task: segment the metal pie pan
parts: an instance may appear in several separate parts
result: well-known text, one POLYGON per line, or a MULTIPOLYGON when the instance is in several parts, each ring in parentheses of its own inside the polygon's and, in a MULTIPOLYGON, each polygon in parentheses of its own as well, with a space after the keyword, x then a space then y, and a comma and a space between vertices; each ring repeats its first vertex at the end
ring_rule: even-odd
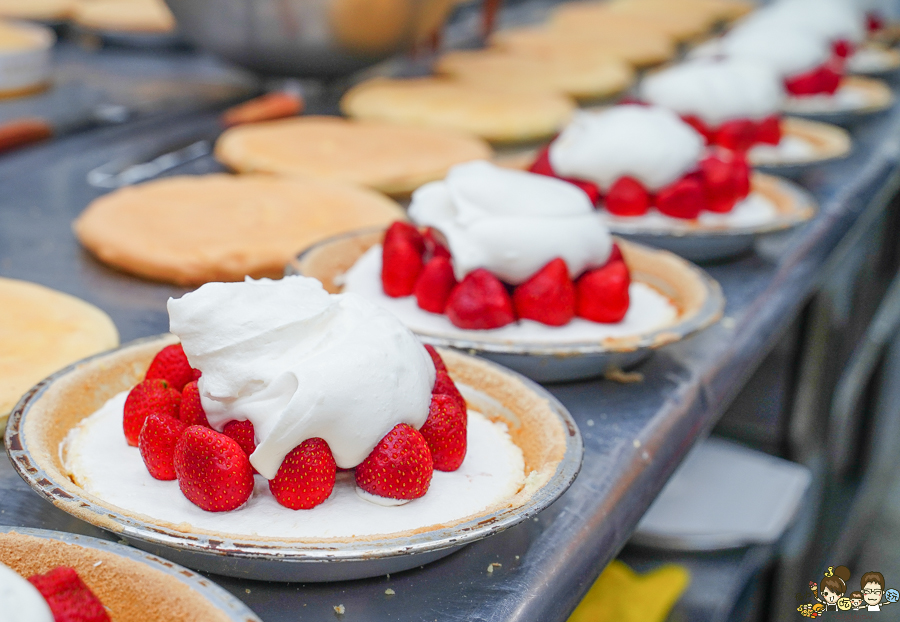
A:
POLYGON ((763 173, 791 177, 796 177, 814 167, 846 158, 852 152, 852 138, 847 130, 835 125, 800 118, 784 117, 782 121, 782 129, 784 136, 792 136, 805 140, 812 145, 814 152, 811 157, 803 159, 763 160, 754 157, 751 149, 749 160, 754 170, 763 173))
MULTIPOLYGON (((263 622, 250 609, 234 596, 208 579, 189 570, 153 555, 118 543, 87 536, 57 531, 9 526, 0 526, 0 533, 14 533, 50 541, 54 541, 113 554, 139 564, 142 564, 169 577, 173 578, 197 592, 211 604, 234 622, 263 622)), ((159 607, 165 603, 157 603, 159 607)))
MULTIPOLYGON (((111 397, 140 380, 152 356, 165 345, 176 341, 170 334, 134 341, 117 349, 84 360, 55 373, 32 388, 16 406, 11 415, 5 436, 6 450, 17 472, 35 491, 62 510, 103 529, 107 529, 140 548, 193 569, 240 578, 289 582, 314 582, 348 580, 382 575, 417 567, 450 554, 461 547, 507 529, 539 513, 564 493, 579 474, 584 448, 578 428, 568 411, 546 390, 527 379, 491 363, 458 353, 447 353, 500 384, 517 387, 519 394, 530 394, 545 408, 547 425, 556 431, 561 457, 550 461, 544 470, 545 482, 507 507, 488 512, 451 525, 416 533, 355 539, 304 541, 191 531, 126 512, 84 492, 68 478, 59 462, 59 444, 71 425, 55 432, 59 439, 54 444, 41 438, 45 433, 37 425, 59 416, 53 414, 62 394, 76 400, 80 377, 97 378, 89 406, 72 416, 77 420, 89 415, 111 397), (43 418, 26 427, 30 416, 43 418)), ((468 400, 503 416, 514 426, 519 424, 516 414, 485 389, 484 393, 466 385, 459 385, 468 400)))
POLYGON ((842 108, 824 109, 807 106, 802 98, 789 98, 782 109, 784 113, 794 116, 812 120, 841 125, 851 125, 871 115, 883 112, 891 108, 894 103, 894 96, 887 84, 880 80, 859 76, 848 76, 843 79, 843 83, 852 85, 865 94, 866 102, 852 108, 842 108))
POLYGON ((630 240, 670 251, 692 261, 705 262, 730 258, 747 252, 752 249, 756 240, 765 235, 790 229, 804 223, 812 218, 817 210, 816 203, 812 195, 795 183, 782 178, 756 173, 753 177, 754 191, 761 191, 777 201, 779 205, 780 214, 771 221, 759 225, 722 228, 702 225, 695 221, 667 222, 664 227, 649 225, 637 218, 632 221, 622 218, 609 222, 610 230, 630 240))
MULTIPOLYGON (((644 281, 674 299, 683 289, 689 289, 693 297, 683 305, 686 310, 676 323, 636 335, 583 342, 533 343, 492 340, 487 333, 484 338, 462 338, 445 334, 417 332, 422 341, 436 346, 457 349, 491 360, 540 382, 562 382, 595 377, 632 366, 649 356, 655 349, 682 340, 719 320, 724 309, 724 297, 717 282, 699 268, 672 254, 618 240, 636 281, 644 281), (658 265, 663 273, 636 271, 633 262, 639 259, 643 265, 658 265)), ((316 244, 299 255, 286 269, 286 274, 299 274, 318 278, 330 292, 339 292, 341 287, 334 282, 371 246, 381 242, 384 230, 376 229, 340 235, 316 244)))

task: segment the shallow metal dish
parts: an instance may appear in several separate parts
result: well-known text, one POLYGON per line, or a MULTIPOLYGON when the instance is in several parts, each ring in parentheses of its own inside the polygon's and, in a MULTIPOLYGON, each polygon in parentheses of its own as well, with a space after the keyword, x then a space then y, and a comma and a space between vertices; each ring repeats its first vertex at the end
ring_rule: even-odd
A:
MULTIPOLYGON (((464 368, 475 369, 508 390, 511 382, 520 394, 531 392, 546 407, 562 456, 548 462, 547 480, 518 505, 489 512, 451 526, 409 535, 355 540, 294 541, 180 530, 127 513, 84 492, 68 478, 60 462, 59 445, 70 427, 99 408, 106 400, 140 380, 155 353, 168 344, 177 341, 170 334, 134 341, 117 349, 86 359, 54 374, 31 389, 13 409, 5 437, 7 452, 18 473, 34 490, 62 510, 99 527, 113 532, 140 548, 191 568, 239 578, 293 582, 314 582, 344 580, 383 575, 419 566, 450 554, 466 544, 502 531, 544 510, 569 487, 580 469, 583 452, 582 438, 571 415, 550 393, 532 382, 498 366, 457 353, 448 353, 447 363, 453 373, 453 360, 464 368)), ((514 411, 489 394, 463 384, 459 385, 467 400, 483 412, 501 416, 513 427, 521 424, 514 411)))
POLYGON ((109 541, 77 534, 48 530, 6 526, 0 526, 0 533, 16 533, 42 539, 55 541, 114 554, 147 566, 179 581, 197 592, 234 622, 263 622, 246 605, 210 580, 165 560, 125 545, 109 541))
POLYGON ((749 162, 755 171, 768 174, 792 177, 798 176, 812 167, 846 158, 852 150, 852 138, 848 131, 838 126, 799 118, 783 117, 781 123, 783 136, 799 138, 811 145, 815 153, 806 159, 786 159, 778 160, 756 157, 753 148, 748 154, 749 162))
MULTIPOLYGON (((439 334, 416 332, 422 340, 435 346, 448 347, 478 355, 504 365, 540 382, 560 382, 594 377, 631 366, 649 356, 654 349, 683 339, 715 322, 721 317, 725 301, 718 283, 697 267, 668 253, 618 241, 632 269, 632 279, 645 282, 673 298, 678 292, 678 284, 657 274, 635 270, 631 256, 641 256, 646 263, 657 262, 679 272, 679 278, 689 282, 689 290, 697 296, 689 302, 690 309, 675 324, 637 335, 584 342, 572 342, 555 344, 514 342, 491 339, 487 330, 484 339, 467 339, 439 334)), ((334 280, 348 270, 365 251, 375 244, 381 244, 383 230, 368 230, 335 237, 315 245, 305 251, 286 268, 286 274, 299 274, 318 278, 330 292, 341 291, 334 280)))
POLYGON ((446 19, 454 4, 454 0, 389 0, 375 3, 370 0, 166 0, 177 21, 180 34, 197 46, 257 72, 272 75, 328 78, 346 75, 403 51, 434 32, 446 19))
POLYGON ((722 228, 704 226, 692 221, 666 223, 665 228, 649 225, 637 218, 630 222, 623 218, 608 222, 611 231, 630 240, 671 251, 691 261, 702 262, 730 258, 749 251, 759 237, 795 227, 811 219, 816 214, 816 202, 808 192, 791 181, 758 173, 753 176, 754 192, 765 187, 766 194, 777 197, 783 208, 778 217, 767 223, 755 226, 722 228))

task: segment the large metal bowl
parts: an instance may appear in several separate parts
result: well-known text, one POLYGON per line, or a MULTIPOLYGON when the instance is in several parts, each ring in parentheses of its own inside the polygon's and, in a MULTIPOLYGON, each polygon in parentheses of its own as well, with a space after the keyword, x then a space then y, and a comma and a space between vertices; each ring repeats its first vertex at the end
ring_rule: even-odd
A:
POLYGON ((166 0, 178 23, 179 31, 185 38, 200 47, 259 73, 270 75, 327 78, 349 74, 407 49, 433 32, 443 23, 454 4, 454 0, 166 0))

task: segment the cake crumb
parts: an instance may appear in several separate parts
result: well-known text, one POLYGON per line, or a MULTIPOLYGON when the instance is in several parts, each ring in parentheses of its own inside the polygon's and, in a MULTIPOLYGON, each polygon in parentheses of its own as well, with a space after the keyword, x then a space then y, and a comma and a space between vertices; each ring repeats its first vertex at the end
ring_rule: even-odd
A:
POLYGON ((515 557, 516 560, 519 560, 520 558, 519 554, 518 556, 517 554, 515 557))
POLYGON ((637 372, 628 372, 616 367, 608 369, 604 374, 604 377, 608 380, 625 384, 644 382, 644 374, 637 372))
POLYGON ((333 607, 334 611, 339 615, 344 615, 345 611, 345 608, 343 604, 339 604, 339 605, 333 607))
POLYGON ((395 591, 392 589, 391 588, 387 588, 384 593, 387 595, 391 595, 389 596, 395 595, 395 591))
POLYGON ((492 562, 487 568, 487 572, 491 575, 494 571, 495 566, 496 567, 498 568, 502 567, 502 564, 496 562, 492 562))
POLYGON ((93 567, 95 567, 95 568, 100 566, 103 562, 104 561, 100 560, 93 564, 93 567))
POLYGON ((633 441, 633 445, 635 448, 639 448, 641 447, 641 443, 638 439, 634 439, 633 441))
POLYGON ((588 419, 587 421, 587 425, 590 427, 592 427, 594 426, 594 422, 593 419, 588 419))
POLYGON ((245 589, 245 593, 250 594, 251 592, 251 590, 249 589, 245 589))
POLYGON ((736 320, 732 317, 723 317, 721 321, 722 326, 727 329, 733 329, 736 325, 736 320))

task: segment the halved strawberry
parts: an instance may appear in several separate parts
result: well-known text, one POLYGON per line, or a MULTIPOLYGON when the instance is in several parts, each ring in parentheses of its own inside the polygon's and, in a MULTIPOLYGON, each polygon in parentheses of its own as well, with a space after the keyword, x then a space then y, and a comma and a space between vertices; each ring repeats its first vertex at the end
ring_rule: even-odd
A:
POLYGON ((421 433, 408 425, 402 423, 395 426, 376 446, 366 459, 355 468, 356 483, 363 490, 371 494, 394 499, 411 500, 423 496, 428 490, 433 473, 432 457, 427 443, 421 433))
POLYGON ((607 261, 606 265, 616 261, 624 261, 624 257, 617 243, 613 243, 611 249, 610 255, 607 261))
POLYGON ((126 440, 130 446, 138 446, 139 436, 147 416, 154 413, 168 415, 177 418, 182 397, 180 392, 173 389, 166 380, 157 378, 141 381, 129 392, 124 405, 123 427, 126 440))
POLYGON ((711 154, 700 162, 700 168, 703 175, 707 209, 713 212, 723 213, 731 211, 738 199, 738 189, 735 175, 734 156, 729 152, 720 150, 716 153, 711 154))
POLYGON ((415 227, 407 223, 398 221, 390 226, 385 235, 382 253, 382 283, 384 291, 390 297, 402 297, 412 295, 416 281, 423 268, 423 257, 425 249, 424 239, 415 227))
POLYGON ((869 12, 866 16, 866 25, 868 33, 874 33, 882 30, 885 26, 884 20, 881 15, 873 12, 869 12))
POLYGON ((751 179, 752 171, 750 165, 745 157, 736 157, 732 163, 732 171, 738 201, 747 197, 751 191, 751 179))
POLYGON ((186 498, 203 510, 217 512, 235 510, 246 502, 252 493, 254 482, 252 468, 246 454, 237 442, 225 435, 203 426, 195 425, 186 429, 175 446, 174 465, 180 489, 186 498))
POLYGON ((736 119, 724 122, 715 132, 713 143, 720 146, 734 151, 743 152, 747 151, 754 143, 757 136, 756 126, 750 119, 736 119))
POLYGON ((195 373, 199 374, 199 370, 192 369, 180 343, 167 346, 156 355, 148 368, 145 379, 161 378, 167 381, 176 391, 181 391, 187 383, 195 379, 195 373))
POLYGON ((447 369, 440 355, 432 345, 428 344, 424 344, 424 347, 431 357, 435 367, 436 373, 447 373, 447 369))
MULTIPOLYGON (((27 579, 37 590, 47 603, 56 622, 109 622, 110 618, 102 603, 82 580, 74 568, 66 566, 59 566, 46 573, 33 576, 27 579)), ((8 612, 16 617, 16 611, 8 612)))
POLYGON ((182 392, 182 397, 178 417, 186 426, 197 425, 201 425, 205 427, 211 427, 209 423, 201 402, 197 380, 188 383, 182 392))
POLYGON ((841 39, 833 43, 833 53, 839 58, 844 59, 848 58, 853 54, 855 46, 849 39, 841 39))
POLYGON ((819 94, 833 94, 839 86, 841 79, 841 71, 825 64, 803 73, 791 77, 785 80, 785 88, 790 94, 800 96, 819 94))
POLYGON ((450 260, 452 255, 441 238, 439 233, 429 227, 423 235, 425 246, 425 255, 430 258, 439 257, 445 257, 450 260))
POLYGON ((702 184, 695 176, 687 175, 658 191, 655 201, 657 209, 664 214, 675 218, 688 219, 696 219, 705 207, 705 197, 702 184))
POLYGON ((145 465, 150 475, 156 479, 167 481, 176 479, 174 464, 174 448, 181 435, 187 427, 184 423, 169 415, 153 413, 147 417, 139 436, 138 446, 145 465))
POLYGON ((457 283, 450 260, 443 256, 434 256, 425 266, 415 283, 414 292, 418 306, 423 309, 430 312, 440 314, 444 313, 450 294, 457 283))
POLYGON ((703 136, 707 144, 712 143, 713 139, 714 133, 707 125, 705 122, 695 115, 682 115, 682 120, 693 127, 695 130, 703 136))
POLYGON ((432 398, 429 411, 429 415, 424 425, 419 430, 429 447, 431 454, 434 468, 441 471, 456 471, 464 460, 467 449, 467 411, 458 404, 450 395, 435 394, 432 398))
POLYGON ((775 145, 779 144, 782 136, 781 121, 779 115, 772 115, 764 119, 758 123, 756 131, 756 142, 766 144, 775 145))
POLYGON ((465 400, 455 383, 446 371, 437 371, 436 378, 432 393, 434 395, 446 395, 454 400, 464 411, 468 408, 465 400))
POLYGON ((452 291, 445 310, 447 316, 455 326, 467 329, 490 329, 504 326, 515 321, 512 301, 503 284, 492 274, 482 267, 471 272, 452 291))
POLYGON ((223 428, 222 433, 236 441, 241 448, 248 457, 256 450, 256 441, 253 423, 248 420, 239 421, 234 420, 228 422, 223 428))
POLYGON ((616 323, 623 319, 628 309, 630 302, 629 292, 630 276, 628 269, 624 261, 617 261, 589 271, 582 275, 577 282, 577 316, 591 321, 601 323, 616 323))
POLYGON ((553 326, 561 326, 566 324, 574 317, 576 293, 574 285, 569 277, 568 269, 564 260, 556 257, 525 282, 516 287, 513 294, 513 302, 516 314, 519 318, 532 320, 553 326))
POLYGON ((636 179, 629 176, 622 176, 610 188, 605 198, 605 209, 612 214, 620 216, 640 216, 647 212, 651 204, 651 198, 649 193, 642 183, 636 179))
POLYGON ((280 504, 293 510, 310 509, 324 502, 330 495, 333 489, 336 477, 336 464, 327 442, 320 438, 312 438, 306 440, 288 453, 273 479, 269 481, 269 489, 280 504))

